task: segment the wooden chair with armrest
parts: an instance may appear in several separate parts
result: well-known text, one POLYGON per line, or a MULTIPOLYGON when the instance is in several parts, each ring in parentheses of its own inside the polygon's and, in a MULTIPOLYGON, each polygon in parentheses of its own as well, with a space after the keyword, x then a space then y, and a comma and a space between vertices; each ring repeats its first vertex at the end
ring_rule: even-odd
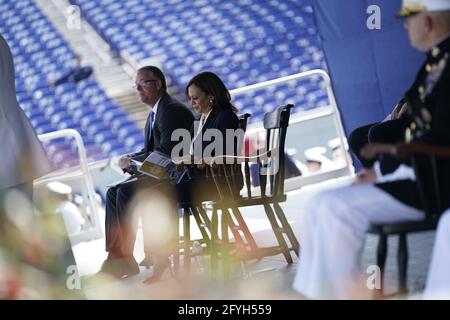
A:
POLYGON ((260 259, 267 256, 282 254, 288 264, 293 262, 290 252, 292 249, 298 256, 299 244, 279 203, 285 202, 287 198, 284 189, 285 140, 289 123, 290 109, 294 106, 289 104, 278 108, 274 111, 265 114, 264 121, 264 127, 266 131, 266 150, 254 156, 227 156, 211 159, 209 169, 216 183, 220 199, 211 203, 212 209, 212 240, 213 250, 211 258, 211 269, 216 274, 219 260, 222 264, 224 279, 228 279, 230 275, 230 258, 234 257, 239 261, 254 259, 260 259), (278 244, 271 247, 258 247, 250 232, 239 208, 262 205, 278 244), (255 194, 251 187, 251 178, 249 162, 258 162, 260 184, 259 189, 259 194, 255 194), (234 170, 240 170, 242 162, 244 166, 244 183, 246 192, 244 196, 235 191, 236 177, 234 170), (222 213, 220 218, 221 240, 218 231, 219 221, 218 210, 222 213), (229 231, 234 236, 234 242, 230 242, 229 231), (240 165, 230 167, 227 163, 232 163, 240 165))
MULTIPOLYGON (((174 253, 174 266, 175 272, 178 272, 179 268, 180 253, 184 255, 184 271, 189 272, 191 268, 191 258, 200 255, 209 255, 211 252, 212 225, 211 220, 203 206, 203 202, 179 202, 178 207, 182 212, 181 216, 183 225, 182 230, 182 234, 178 238, 180 250, 174 253), (191 239, 191 216, 193 216, 197 227, 200 232, 202 237, 199 239, 191 239), (201 252, 194 252, 193 244, 196 242, 202 246, 201 252)), ((239 120, 238 129, 241 129, 245 133, 247 126, 248 118, 252 115, 246 113, 238 116, 239 120)), ((249 241, 252 241, 252 237, 249 232, 245 235, 249 241)), ((180 230, 179 223, 181 221, 177 220, 176 230, 180 230)), ((207 170, 207 175, 211 172, 207 170)))

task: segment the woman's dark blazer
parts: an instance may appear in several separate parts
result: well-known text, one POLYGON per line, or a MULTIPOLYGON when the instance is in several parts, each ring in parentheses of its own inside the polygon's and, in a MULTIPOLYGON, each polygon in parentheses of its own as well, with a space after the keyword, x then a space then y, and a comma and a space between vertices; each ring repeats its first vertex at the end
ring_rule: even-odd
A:
MULTIPOLYGON (((217 188, 212 177, 207 173, 205 169, 200 169, 196 167, 191 167, 189 170, 190 180, 181 182, 177 185, 177 189, 181 202, 196 200, 196 201, 213 200, 218 199, 217 188)), ((202 139, 203 136, 208 129, 216 129, 220 131, 222 135, 224 143, 223 149, 221 154, 212 154, 212 156, 227 155, 225 139, 227 129, 231 129, 235 130, 239 128, 239 120, 235 112, 229 109, 222 110, 218 109, 213 109, 207 119, 202 129, 202 136, 196 139, 202 139)), ((239 193, 243 186, 243 177, 239 165, 229 165, 231 170, 231 166, 234 166, 233 171, 235 175, 234 179, 235 183, 233 187, 235 193, 239 193)), ((234 141, 233 155, 239 155, 241 150, 238 150, 238 145, 237 141, 234 141)), ((202 140, 202 151, 204 151, 207 146, 214 141, 206 141, 202 140)), ((195 134, 194 129, 195 121, 191 129, 191 137, 194 138, 195 134)), ((220 181, 221 185, 225 185, 226 181, 220 181)))

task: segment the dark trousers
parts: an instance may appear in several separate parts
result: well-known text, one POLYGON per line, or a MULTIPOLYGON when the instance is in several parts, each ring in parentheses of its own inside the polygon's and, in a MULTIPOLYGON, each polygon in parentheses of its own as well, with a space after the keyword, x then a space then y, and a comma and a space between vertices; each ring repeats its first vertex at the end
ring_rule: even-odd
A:
MULTIPOLYGON (((361 157, 360 154, 361 149, 368 143, 383 143, 394 144, 404 141, 405 131, 409 124, 409 120, 402 118, 401 119, 391 120, 383 122, 375 123, 360 127, 354 130, 350 135, 348 140, 350 148, 364 167, 368 168, 372 167, 374 163, 377 159, 368 160, 361 157)), ((384 174, 386 173, 393 172, 398 166, 398 162, 390 156, 381 156, 380 162, 381 166, 381 170, 384 174)))
POLYGON ((147 176, 142 176, 137 179, 125 182, 108 189, 106 196, 106 215, 105 222, 106 244, 106 251, 113 255, 119 257, 131 257, 133 254, 133 250, 136 237, 137 223, 137 217, 129 214, 128 207, 131 201, 138 190, 151 187, 158 183, 158 181, 147 176))

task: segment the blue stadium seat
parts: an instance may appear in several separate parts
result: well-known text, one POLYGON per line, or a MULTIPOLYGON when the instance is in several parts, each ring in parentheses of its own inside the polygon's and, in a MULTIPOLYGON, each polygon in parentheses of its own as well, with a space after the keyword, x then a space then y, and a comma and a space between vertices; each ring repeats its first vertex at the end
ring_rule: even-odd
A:
POLYGON ((67 114, 66 112, 66 108, 58 104, 53 104, 46 107, 42 110, 40 110, 43 115, 48 119, 49 119, 54 116, 59 115, 59 116, 67 114))
POLYGON ((132 148, 136 147, 137 146, 143 146, 143 138, 142 134, 140 135, 135 135, 127 137, 124 142, 125 147, 132 148))
POLYGON ((110 123, 111 128, 113 132, 116 132, 121 128, 125 126, 135 125, 133 124, 135 123, 131 120, 130 120, 128 116, 124 116, 124 117, 117 118, 112 120, 110 123))
POLYGON ((80 125, 83 130, 86 130, 89 134, 91 131, 93 135, 100 128, 104 129, 103 128, 107 129, 107 127, 103 124, 103 120, 101 118, 93 117, 89 115, 81 117, 80 121, 80 125))
POLYGON ((40 114, 30 119, 30 122, 33 127, 36 127, 44 125, 50 124, 50 121, 44 116, 40 114))
POLYGON ((113 141, 108 141, 104 142, 101 144, 101 148, 102 152, 107 154, 111 154, 111 152, 116 151, 115 153, 118 154, 121 154, 126 153, 126 149, 124 148, 123 144, 117 141, 111 140, 113 141), (120 153, 118 152, 116 152, 120 150, 120 153))
POLYGON ((82 100, 81 100, 75 99, 77 100, 74 100, 67 102, 66 107, 67 111, 70 112, 74 112, 79 109, 83 109, 84 105, 82 100))
POLYGON ((117 141, 117 136, 115 135, 111 132, 107 130, 96 133, 94 136, 94 140, 96 144, 100 145, 105 142, 113 142, 117 141))
POLYGON ((51 124, 49 123, 45 123, 43 124, 42 124, 34 126, 34 128, 37 134, 41 134, 50 132, 55 131, 55 130, 51 124))
POLYGON ((79 107, 75 108, 77 109, 72 109, 72 111, 71 113, 73 121, 76 122, 80 123, 81 118, 85 117, 94 118, 95 118, 95 114, 94 110, 90 109, 86 109, 79 107))
POLYGON ((129 136, 136 135, 143 136, 144 134, 142 131, 135 126, 133 125, 129 125, 125 126, 122 126, 117 132, 117 136, 120 141, 122 141, 128 137, 129 136))
POLYGON ((125 113, 121 110, 114 108, 116 109, 110 109, 105 112, 104 112, 102 116, 105 123, 106 124, 110 123, 113 120, 117 118, 123 118, 127 117, 125 113))
POLYGON ((73 83, 62 83, 55 88, 55 91, 56 95, 61 96, 64 94, 69 93, 75 92, 76 90, 76 85, 73 83))

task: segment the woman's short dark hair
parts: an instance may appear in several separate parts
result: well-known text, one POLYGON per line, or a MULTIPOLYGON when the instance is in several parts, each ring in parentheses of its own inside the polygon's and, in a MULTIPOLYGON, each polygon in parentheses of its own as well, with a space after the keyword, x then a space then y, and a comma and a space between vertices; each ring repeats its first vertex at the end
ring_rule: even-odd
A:
POLYGON ((167 89, 166 80, 164 74, 158 67, 154 66, 144 66, 139 69, 138 72, 151 73, 156 78, 161 81, 162 85, 162 88, 165 92, 167 89))
POLYGON ((201 89, 205 94, 210 95, 214 97, 213 105, 212 108, 226 109, 230 109, 235 112, 238 110, 231 104, 231 97, 230 93, 223 82, 215 73, 206 71, 208 72, 202 72, 198 74, 191 79, 186 87, 185 92, 186 96, 188 96, 188 88, 193 85, 194 85, 201 89))

